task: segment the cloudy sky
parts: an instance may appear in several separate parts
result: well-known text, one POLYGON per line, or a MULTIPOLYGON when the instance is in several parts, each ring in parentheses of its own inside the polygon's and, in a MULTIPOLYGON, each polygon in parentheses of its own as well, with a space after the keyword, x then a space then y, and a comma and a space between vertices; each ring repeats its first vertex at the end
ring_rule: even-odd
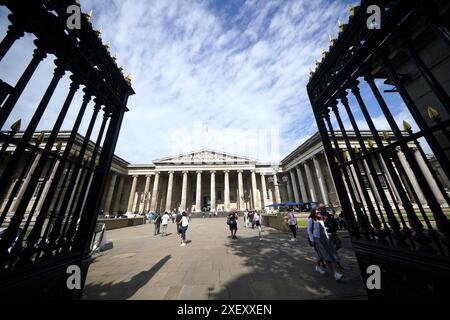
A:
MULTIPOLYGON (((328 34, 337 35, 337 20, 347 21, 349 1, 313 0, 275 1, 211 0, 207 1, 163 0, 81 0, 82 12, 93 10, 93 26, 102 29, 104 42, 110 40, 112 53, 117 53, 119 65, 124 65, 126 73, 131 72, 133 87, 137 94, 129 98, 129 111, 125 117, 116 151, 117 155, 132 163, 149 163, 154 159, 207 147, 213 149, 250 156, 263 161, 277 162, 317 131, 306 91, 309 70, 320 57, 322 48, 328 48, 328 34)), ((53 57, 48 57, 39 67, 4 129, 20 117, 25 124, 51 78, 53 57)), ((31 57, 33 36, 28 35, 16 43, 0 64, 1 78, 14 85, 31 57)), ((53 125, 58 109, 67 94, 68 77, 66 74, 38 128, 47 130, 53 125)), ((404 107, 396 97, 388 97, 397 118, 411 120, 404 107)), ((368 104, 376 124, 381 128, 386 127, 385 122, 369 100, 368 104)), ((0 13, 2 37, 6 31, 8 11, 2 7, 0 13)), ((70 129, 76 114, 76 108, 72 108, 64 124, 65 129, 70 129)), ((73 105, 80 105, 82 93, 78 92, 73 105)), ((87 119, 82 126, 82 130, 87 127, 87 119)))

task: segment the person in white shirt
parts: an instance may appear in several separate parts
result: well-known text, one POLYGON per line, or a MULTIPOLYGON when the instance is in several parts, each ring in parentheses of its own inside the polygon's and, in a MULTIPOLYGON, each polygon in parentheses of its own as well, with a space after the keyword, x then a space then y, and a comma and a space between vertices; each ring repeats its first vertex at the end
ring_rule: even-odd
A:
POLYGON ((186 212, 184 212, 182 213, 181 226, 181 231, 182 239, 181 246, 186 246, 186 233, 188 228, 189 222, 189 220, 187 216, 186 212))
POLYGON ((167 229, 168 223, 170 219, 169 213, 165 212, 161 219, 162 235, 163 236, 167 235, 167 229))
POLYGON ((324 275, 325 271, 321 268, 320 263, 321 259, 325 261, 334 275, 336 281, 340 280, 344 275, 336 270, 336 264, 339 260, 339 256, 338 256, 334 247, 329 240, 329 237, 324 224, 322 216, 319 211, 313 209, 309 218, 308 219, 307 229, 309 238, 311 244, 315 249, 319 259, 316 264, 316 271, 324 275))
POLYGON ((262 230, 261 225, 262 221, 262 217, 259 213, 255 211, 254 216, 254 221, 256 226, 258 230, 259 241, 260 240, 262 240, 261 233, 262 230))

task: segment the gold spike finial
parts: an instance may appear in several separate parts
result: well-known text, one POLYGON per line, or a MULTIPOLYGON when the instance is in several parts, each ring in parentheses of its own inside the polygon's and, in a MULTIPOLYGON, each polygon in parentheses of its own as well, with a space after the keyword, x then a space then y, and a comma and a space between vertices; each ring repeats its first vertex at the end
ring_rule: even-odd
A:
POLYGON ((349 4, 348 8, 350 15, 350 17, 353 17, 355 14, 355 7, 351 4, 349 4))
POLYGON ((325 59, 328 53, 325 49, 322 49, 322 59, 325 59))
POLYGON ((428 116, 430 120, 434 121, 439 120, 440 116, 440 115, 437 109, 434 108, 430 106, 427 109, 428 116))
POLYGON ((388 132, 384 131, 383 130, 382 135, 384 140, 388 142, 389 140, 390 142, 390 136, 388 132))
POLYGON ((129 83, 131 82, 131 74, 130 73, 124 78, 125 80, 126 81, 129 83))
POLYGON ((62 141, 58 142, 56 146, 56 150, 59 151, 62 149, 62 142, 60 142, 62 141))
POLYGON ((37 138, 37 141, 40 143, 42 143, 44 139, 45 135, 44 131, 43 133, 42 131, 37 138))
POLYGON ((105 47, 108 51, 110 48, 110 41, 107 41, 105 45, 105 47))
POLYGON ((342 33, 344 31, 346 24, 342 23, 339 19, 338 21, 339 33, 342 33))
POLYGON ((91 10, 86 14, 86 18, 89 23, 93 22, 92 21, 93 15, 93 10, 91 10))
POLYGON ((335 156, 334 157, 334 162, 338 164, 339 162, 338 158, 335 156))
POLYGON ((329 38, 330 47, 332 47, 336 44, 336 40, 330 33, 329 38))
POLYGON ((112 59, 114 62, 115 64, 117 61, 117 56, 115 53, 112 58, 112 59))
POLYGON ((124 70, 124 66, 122 64, 119 68, 119 70, 122 74, 124 70))
POLYGON ((14 133, 20 131, 21 125, 21 119, 18 120, 12 124, 10 128, 11 128, 11 129, 14 133))
POLYGON ((314 74, 314 72, 310 67, 309 71, 309 75, 311 79, 312 78, 314 74))
POLYGON ((412 128, 410 124, 405 120, 403 122, 403 127, 405 131, 410 131, 412 128))
POLYGON ((95 31, 98 37, 101 38, 102 36, 102 27, 99 28, 99 29, 95 31))
POLYGON ((368 138, 368 142, 367 140, 369 148, 374 148, 375 146, 375 142, 373 140, 369 139, 368 138))
POLYGON ((353 150, 356 155, 358 155, 360 153, 360 149, 358 147, 354 147, 354 149, 353 150))

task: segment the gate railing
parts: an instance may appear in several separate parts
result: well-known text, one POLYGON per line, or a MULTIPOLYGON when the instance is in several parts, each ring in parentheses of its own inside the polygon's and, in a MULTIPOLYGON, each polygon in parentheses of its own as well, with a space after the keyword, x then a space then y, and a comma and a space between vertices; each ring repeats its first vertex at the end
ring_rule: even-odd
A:
MULTIPOLYGON (((360 6, 352 8, 348 24, 340 25, 339 39, 330 39, 330 52, 324 51, 322 61, 317 62, 307 87, 309 96, 340 201, 360 264, 363 277, 367 279, 366 268, 369 264, 380 264, 385 275, 386 290, 381 294, 370 292, 372 296, 392 296, 398 293, 415 296, 439 295, 449 283, 450 261, 449 257, 450 227, 447 211, 450 201, 446 189, 431 165, 418 139, 424 138, 448 179, 450 175, 449 129, 450 125, 450 100, 447 92, 418 52, 433 39, 444 48, 444 59, 450 59, 448 23, 450 14, 448 3, 440 1, 418 1, 398 0, 394 1, 362 1, 360 6), (402 100, 415 124, 397 120, 385 96, 379 88, 379 79, 391 84, 402 100), (419 79, 434 97, 436 105, 428 106, 413 98, 408 84, 419 79), (372 4, 381 9, 381 29, 371 29, 367 27, 367 9, 372 4), (375 103, 379 113, 388 126, 388 130, 380 131, 371 116, 368 100, 375 103), (356 112, 362 115, 362 122, 367 124, 371 134, 370 138, 363 137, 359 122, 355 117, 356 112), (397 71, 398 66, 407 63, 414 69, 412 74, 397 71), (356 143, 349 138, 349 131, 356 136, 356 143), (362 92, 372 92, 371 101, 362 92), (437 194, 445 199, 444 203, 438 201, 437 194), (371 200, 370 194, 376 195, 376 201, 371 200), (432 212, 433 219, 427 214, 426 209, 432 212), (418 184, 411 179, 411 170, 418 184), (389 201, 388 195, 398 201, 389 201), (344 125, 348 118, 349 126, 344 125), (426 203, 420 200, 422 195, 426 203), (371 177, 367 183, 366 177, 371 177)), ((450 70, 442 70, 447 76, 450 70)))
POLYGON ((12 297, 46 297, 75 297, 65 289, 66 266, 73 264, 81 266, 84 276, 87 270, 91 241, 104 188, 126 107, 128 96, 134 93, 128 77, 124 78, 121 68, 117 67, 115 59, 110 56, 107 46, 103 45, 100 31, 93 30, 89 15, 81 14, 81 29, 70 29, 67 25, 67 7, 80 5, 74 0, 51 0, 17 1, 2 1, 11 14, 7 17, 11 23, 5 37, 0 43, 0 60, 4 57, 14 43, 26 33, 31 33, 36 37, 35 46, 31 60, 16 84, 8 84, 4 80, 0 82, 0 147, 0 199, 5 203, 0 214, 0 225, 6 228, 0 239, 0 293, 12 297), (20 122, 14 124, 8 132, 4 127, 15 107, 21 104, 20 97, 25 88, 32 85, 32 76, 41 62, 50 56, 55 56, 53 76, 39 103, 34 109, 31 119, 19 135, 20 122), (70 75, 70 83, 64 103, 59 109, 57 118, 50 132, 41 134, 36 130, 61 79, 66 73, 70 75), (58 141, 58 137, 69 109, 76 109, 77 115, 68 139, 63 147, 58 141), (82 146, 76 152, 74 143, 82 121, 91 113, 82 146), (73 105, 72 100, 82 85, 84 94, 81 106, 73 105), (93 137, 94 127, 100 127, 93 151, 88 148, 89 142, 93 137), (17 202, 12 213, 12 200, 18 194, 17 202), (25 291, 17 289, 25 285, 30 289, 25 291), (36 189, 38 182, 46 186, 36 189))

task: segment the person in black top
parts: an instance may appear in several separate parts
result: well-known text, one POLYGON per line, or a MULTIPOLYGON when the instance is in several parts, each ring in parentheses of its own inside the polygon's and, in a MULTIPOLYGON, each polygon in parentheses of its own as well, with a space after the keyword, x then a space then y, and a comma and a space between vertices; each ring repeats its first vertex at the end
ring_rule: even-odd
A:
POLYGON ((161 214, 159 213, 158 212, 154 220, 155 222, 155 228, 154 235, 156 235, 160 233, 161 218, 161 214))
MULTIPOLYGON (((329 240, 334 247, 337 252, 342 246, 342 242, 338 235, 337 231, 339 230, 339 223, 336 217, 336 213, 335 210, 332 210, 331 214, 326 215, 326 217, 324 223, 326 228, 329 235, 329 240)), ((338 261, 337 264, 336 262, 338 268, 343 269, 343 268, 338 261)))
POLYGON ((236 239, 237 225, 238 215, 236 211, 232 211, 232 212, 228 214, 227 219, 227 223, 229 226, 229 227, 231 234, 232 239, 236 239))

